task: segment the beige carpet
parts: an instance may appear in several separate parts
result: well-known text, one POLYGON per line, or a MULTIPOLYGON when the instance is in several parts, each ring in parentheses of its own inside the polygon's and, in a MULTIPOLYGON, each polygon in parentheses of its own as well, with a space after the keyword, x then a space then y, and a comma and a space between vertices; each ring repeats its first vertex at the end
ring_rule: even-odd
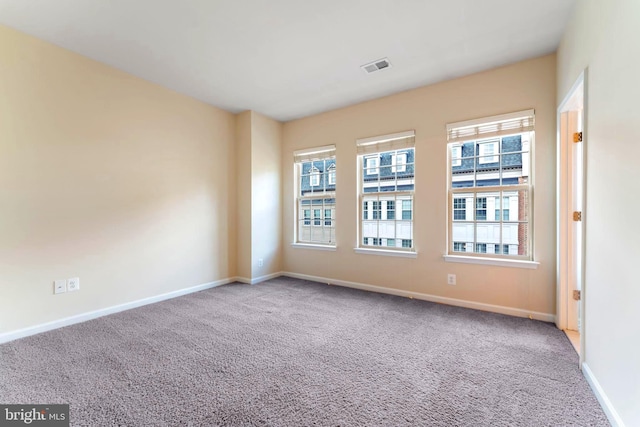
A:
POLYGON ((0 345, 0 403, 70 403, 72 425, 85 426, 220 426, 607 426, 606 418, 578 367, 577 356, 564 334, 552 324, 285 278, 277 279, 255 286, 232 284, 0 345))

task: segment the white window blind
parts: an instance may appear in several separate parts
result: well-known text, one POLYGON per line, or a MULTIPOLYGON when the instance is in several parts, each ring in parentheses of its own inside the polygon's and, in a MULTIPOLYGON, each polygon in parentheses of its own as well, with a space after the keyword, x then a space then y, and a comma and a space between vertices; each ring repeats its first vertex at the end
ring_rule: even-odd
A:
POLYGON ((415 131, 414 130, 387 135, 365 138, 356 140, 357 151, 358 155, 405 149, 415 147, 415 131))
POLYGON ((501 115, 466 121, 447 124, 447 135, 449 143, 456 142, 461 142, 469 140, 506 135, 534 130, 535 120, 534 109, 501 115))
POLYGON ((337 156, 336 155, 336 149, 335 145, 326 145, 328 146, 317 147, 306 149, 294 151, 294 162, 299 163, 319 160, 323 160, 337 156))

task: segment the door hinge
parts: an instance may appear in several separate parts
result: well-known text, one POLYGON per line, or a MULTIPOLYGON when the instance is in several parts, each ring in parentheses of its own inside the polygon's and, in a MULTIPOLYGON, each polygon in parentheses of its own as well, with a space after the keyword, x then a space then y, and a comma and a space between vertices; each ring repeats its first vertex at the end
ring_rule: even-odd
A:
POLYGON ((579 290, 573 290, 573 299, 577 301, 580 301, 581 299, 581 291, 579 290))
POLYGON ((582 142, 583 135, 582 132, 575 132, 573 135, 573 142, 575 143, 582 142))
POLYGON ((573 221, 581 221, 582 219, 582 212, 578 211, 574 211, 573 214, 573 221))

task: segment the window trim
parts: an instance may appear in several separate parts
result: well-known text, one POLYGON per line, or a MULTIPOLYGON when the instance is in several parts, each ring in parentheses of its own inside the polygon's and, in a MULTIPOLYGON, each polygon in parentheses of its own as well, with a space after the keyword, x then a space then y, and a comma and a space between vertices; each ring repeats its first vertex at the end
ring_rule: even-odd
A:
MULTIPOLYGON (((326 175, 331 168, 335 168, 336 160, 336 148, 334 144, 325 146, 309 148, 293 151, 294 192, 293 240, 292 247, 298 247, 325 250, 335 250, 337 243, 335 239, 335 223, 336 193, 335 188, 327 190, 328 177, 322 185, 322 179, 318 179, 318 185, 312 185, 310 178, 309 188, 322 186, 321 190, 316 191, 312 190, 302 194, 303 173, 303 163, 312 163, 309 172, 315 169, 319 175, 326 175), (307 233, 302 230, 311 230, 315 228, 328 228, 330 242, 306 240, 300 240, 307 233), (332 216, 330 226, 325 225, 325 209, 330 209, 332 216), (320 225, 316 225, 314 215, 316 207, 320 209, 320 225), (312 164, 319 161, 324 162, 322 173, 312 164), (317 199, 322 199, 322 205, 313 205, 311 201, 317 199), (309 207, 303 206, 303 200, 310 200, 309 207), (309 210, 309 218, 304 217, 304 210, 309 210), (333 203, 328 203, 326 199, 333 199, 333 203), (305 221, 310 222, 305 225, 305 221)), ((312 239, 314 235, 313 231, 309 231, 312 239)))
POLYGON ((377 175, 379 174, 380 162, 380 158, 379 154, 375 155, 367 156, 365 158, 365 163, 364 168, 366 176, 367 175, 377 175), (369 164, 371 163, 375 163, 373 165, 369 164))
POLYGON ((309 171, 309 183, 311 187, 316 187, 320 186, 320 171, 316 167, 312 165, 311 169, 309 171))
MULTIPOLYGON (((513 266, 517 263, 525 263, 525 268, 536 268, 540 264, 535 261, 534 195, 535 179, 534 169, 535 161, 535 111, 531 109, 502 115, 447 124, 448 143, 447 148, 447 238, 445 260, 452 262, 463 262, 483 264, 513 266), (487 222, 512 223, 526 223, 528 227, 526 255, 508 254, 480 254, 473 252, 462 253, 453 251, 453 227, 455 223, 465 222, 453 219, 453 201, 457 194, 473 194, 473 220, 467 222, 474 224, 474 250, 477 242, 476 198, 477 194, 497 192, 500 199, 500 219, 487 222), (495 162, 501 162, 502 142, 503 138, 512 135, 528 135, 528 139, 523 137, 521 150, 512 154, 527 154, 527 159, 522 161, 522 172, 526 171, 527 183, 512 185, 452 187, 453 172, 452 149, 470 141, 474 143, 474 161, 481 156, 479 144, 495 140, 498 147, 495 162), (519 220, 504 221, 503 213, 503 200, 505 192, 516 192, 526 190, 527 217, 525 221, 519 220), (478 259, 482 262, 469 261, 478 259)), ((499 183, 503 183, 501 174, 499 183)), ((501 238, 500 244, 505 245, 501 238)))

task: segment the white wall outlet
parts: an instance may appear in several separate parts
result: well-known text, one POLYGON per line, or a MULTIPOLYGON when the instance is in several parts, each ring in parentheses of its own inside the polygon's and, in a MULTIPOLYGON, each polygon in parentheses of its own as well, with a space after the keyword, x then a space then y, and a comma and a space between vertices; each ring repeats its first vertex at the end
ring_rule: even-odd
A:
POLYGON ((71 278, 67 280, 67 288, 68 292, 76 291, 80 289, 80 287, 79 278, 75 277, 77 278, 71 278))
POLYGON ((259 258, 258 261, 258 265, 259 267, 263 267, 263 265, 264 263, 262 258, 259 258))
POLYGON ((67 292, 67 284, 66 280, 62 279, 63 280, 55 280, 54 283, 54 294, 58 294, 67 292))
POLYGON ((456 285, 456 275, 454 274, 448 274, 448 278, 447 281, 448 285, 456 285))

